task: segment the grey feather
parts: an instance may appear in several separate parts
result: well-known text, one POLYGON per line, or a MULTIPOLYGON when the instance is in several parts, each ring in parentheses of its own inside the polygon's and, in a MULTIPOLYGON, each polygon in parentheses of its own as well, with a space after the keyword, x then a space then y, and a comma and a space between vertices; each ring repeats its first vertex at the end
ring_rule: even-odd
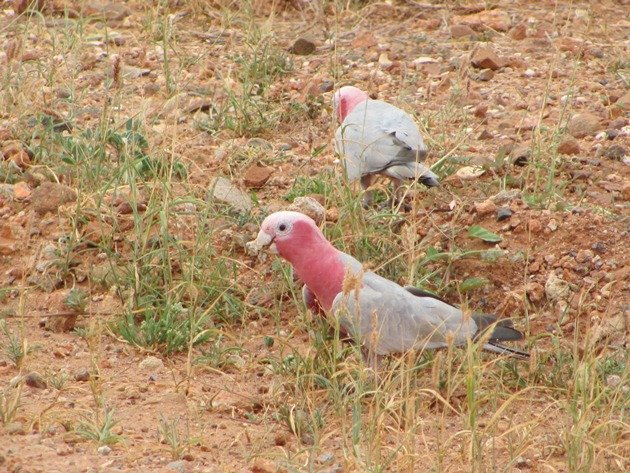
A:
POLYGON ((417 179, 428 185, 437 185, 437 176, 424 166, 418 164, 427 156, 427 148, 413 119, 404 111, 388 103, 376 100, 367 100, 354 108, 346 117, 335 133, 335 148, 339 154, 343 156, 347 176, 349 180, 354 181, 365 175, 382 173, 397 179, 417 179))
POLYGON ((360 262, 343 253, 342 260, 355 276, 361 278, 361 288, 338 294, 333 303, 333 312, 338 314, 341 326, 356 339, 379 355, 416 349, 445 347, 452 343, 459 345, 474 337, 477 327, 473 319, 464 315, 460 310, 440 300, 431 297, 423 298, 416 297, 399 285, 370 271, 362 273, 360 262))

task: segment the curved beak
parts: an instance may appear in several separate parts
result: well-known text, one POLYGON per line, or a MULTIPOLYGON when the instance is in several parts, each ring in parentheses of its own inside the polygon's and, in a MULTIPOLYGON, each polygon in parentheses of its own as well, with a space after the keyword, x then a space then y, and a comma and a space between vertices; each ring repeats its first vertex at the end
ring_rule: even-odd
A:
POLYGON ((254 242, 257 247, 262 249, 264 247, 269 246, 270 252, 274 253, 278 253, 275 243, 274 244, 275 236, 270 235, 262 230, 260 230, 254 242))

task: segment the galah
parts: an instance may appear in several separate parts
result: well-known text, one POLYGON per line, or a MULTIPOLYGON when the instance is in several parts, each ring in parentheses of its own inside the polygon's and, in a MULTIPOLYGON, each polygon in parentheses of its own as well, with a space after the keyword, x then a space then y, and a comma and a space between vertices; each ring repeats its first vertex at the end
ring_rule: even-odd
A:
POLYGON ((328 241, 312 219, 299 212, 281 211, 269 215, 263 222, 255 242, 259 249, 269 245, 270 251, 278 254, 292 265, 296 274, 304 284, 303 295, 306 305, 316 312, 321 310, 338 318, 342 331, 353 337, 365 347, 372 364, 381 356, 411 350, 432 349, 454 345, 461 345, 484 336, 483 348, 489 351, 522 359, 530 357, 527 353, 497 344, 502 340, 520 340, 524 335, 513 328, 508 318, 497 322, 496 317, 484 314, 466 314, 458 308, 429 293, 413 287, 405 288, 394 282, 365 269, 357 259, 337 249, 328 241))
MULTIPOLYGON (((347 177, 349 181, 361 180, 361 184, 364 189, 370 187, 374 174, 381 174, 389 177, 394 181, 395 194, 397 194, 403 180, 416 179, 428 186, 439 186, 438 177, 421 163, 426 157, 428 151, 416 124, 406 112, 384 101, 370 99, 366 93, 355 87, 343 86, 335 93, 333 99, 334 111, 341 125, 336 130, 334 143, 335 149, 343 158, 347 177)), ((371 200, 371 193, 365 192, 364 204, 369 204, 371 200)))

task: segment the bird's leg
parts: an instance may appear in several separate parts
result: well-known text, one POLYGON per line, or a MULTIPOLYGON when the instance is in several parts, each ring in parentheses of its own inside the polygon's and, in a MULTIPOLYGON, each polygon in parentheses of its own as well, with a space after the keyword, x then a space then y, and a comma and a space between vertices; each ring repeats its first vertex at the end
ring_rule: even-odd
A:
POLYGON ((383 206, 385 208, 393 209, 399 206, 403 211, 410 211, 411 207, 403 202, 404 196, 402 189, 402 180, 390 177, 393 185, 393 194, 391 198, 387 200, 383 206))
POLYGON ((372 185, 373 177, 372 175, 365 175, 361 177, 361 185, 364 191, 364 195, 362 204, 364 208, 368 208, 372 203, 372 191, 367 189, 372 185))
POLYGON ((378 374, 380 369, 381 369, 384 357, 383 355, 379 355, 372 349, 362 346, 361 350, 364 360, 367 364, 367 368, 373 377, 375 381, 378 381, 378 374))

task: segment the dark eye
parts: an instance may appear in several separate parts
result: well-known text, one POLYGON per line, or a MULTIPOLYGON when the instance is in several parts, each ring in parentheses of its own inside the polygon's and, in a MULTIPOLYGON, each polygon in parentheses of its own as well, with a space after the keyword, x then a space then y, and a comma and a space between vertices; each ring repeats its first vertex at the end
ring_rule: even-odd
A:
POLYGON ((280 231, 285 231, 287 227, 287 225, 283 223, 281 224, 280 224, 278 228, 279 228, 280 231))

